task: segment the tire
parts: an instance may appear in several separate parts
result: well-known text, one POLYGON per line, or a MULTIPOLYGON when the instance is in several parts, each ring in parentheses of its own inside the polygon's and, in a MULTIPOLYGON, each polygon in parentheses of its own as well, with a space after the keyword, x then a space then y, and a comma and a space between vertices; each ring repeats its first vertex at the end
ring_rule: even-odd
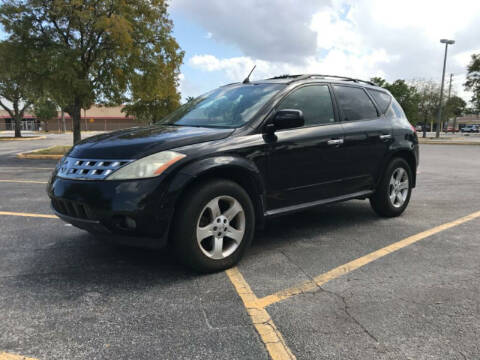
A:
POLYGON ((215 272, 232 267, 241 259, 253 238, 255 226, 255 217, 252 202, 247 192, 236 183, 228 180, 218 179, 201 183, 188 190, 181 200, 177 209, 173 225, 173 246, 180 261, 189 268, 199 272, 215 272))
POLYGON ((402 158, 395 158, 388 164, 383 177, 375 193, 370 198, 370 203, 374 211, 379 215, 383 217, 395 217, 402 214, 408 205, 410 199, 412 188, 412 171, 406 161, 402 158), (395 181, 400 180, 400 185, 395 181), (409 180, 408 181, 405 186, 405 180, 409 180))

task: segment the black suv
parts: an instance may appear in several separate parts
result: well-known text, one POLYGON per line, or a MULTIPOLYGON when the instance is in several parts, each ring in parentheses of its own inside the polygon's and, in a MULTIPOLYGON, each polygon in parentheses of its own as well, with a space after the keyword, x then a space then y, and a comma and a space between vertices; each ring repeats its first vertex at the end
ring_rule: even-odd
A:
POLYGON ((214 271, 230 267, 239 261, 253 238, 255 228, 261 228, 267 218, 282 215, 320 205, 352 199, 369 199, 374 211, 385 217, 398 216, 405 210, 415 183, 418 160, 418 142, 416 133, 399 105, 389 92, 368 82, 349 78, 319 75, 295 75, 226 85, 194 99, 152 126, 127 129, 89 138, 76 145, 58 164, 49 182, 48 192, 55 213, 64 220, 95 235, 123 243, 142 246, 160 246, 170 243, 185 264, 199 271, 214 271))

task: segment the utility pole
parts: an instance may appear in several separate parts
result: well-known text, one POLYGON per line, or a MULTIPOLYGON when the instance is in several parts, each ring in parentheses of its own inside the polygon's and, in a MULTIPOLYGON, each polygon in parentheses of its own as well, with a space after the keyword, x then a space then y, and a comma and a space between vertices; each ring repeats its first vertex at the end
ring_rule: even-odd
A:
POLYGON ((449 99, 450 101, 451 91, 452 83, 453 73, 451 73, 450 76, 449 85, 448 96, 447 103, 449 99))
MULTIPOLYGON (((450 74, 449 87, 448 92, 448 96, 446 104, 448 104, 449 101, 451 96, 451 91, 452 83, 453 73, 450 74)), ((447 128, 446 132, 448 132, 448 124, 449 120, 447 117, 447 128)), ((453 131, 454 133, 454 128, 453 131)), ((443 122, 442 123, 443 125, 443 122)))
POLYGON ((440 95, 439 108, 437 122, 436 134, 436 138, 440 138, 440 129, 442 121, 442 110, 443 100, 444 82, 446 66, 447 57, 448 45, 451 44, 453 45, 455 42, 454 40, 442 39, 441 38, 440 42, 445 44, 445 49, 444 60, 442 76, 441 87, 440 95))

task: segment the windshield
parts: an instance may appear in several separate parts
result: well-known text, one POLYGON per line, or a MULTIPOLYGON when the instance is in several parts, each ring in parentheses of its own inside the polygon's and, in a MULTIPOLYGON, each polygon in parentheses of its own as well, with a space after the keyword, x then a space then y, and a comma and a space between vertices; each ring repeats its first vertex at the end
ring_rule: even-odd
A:
POLYGON ((165 124, 187 126, 212 127, 233 128, 240 127, 252 119, 265 103, 273 97, 285 85, 277 84, 238 84, 219 88, 198 97, 181 106, 181 107, 171 114, 156 123, 159 124, 165 124))

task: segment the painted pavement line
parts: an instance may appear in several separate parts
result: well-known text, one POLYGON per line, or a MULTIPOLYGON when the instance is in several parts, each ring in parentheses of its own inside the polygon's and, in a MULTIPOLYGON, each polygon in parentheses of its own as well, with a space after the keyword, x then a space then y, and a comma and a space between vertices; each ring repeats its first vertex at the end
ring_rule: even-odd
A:
POLYGON ((296 295, 315 290, 319 287, 332 280, 349 273, 376 260, 406 247, 419 241, 446 230, 462 224, 471 221, 480 217, 480 211, 478 211, 458 219, 435 227, 406 238, 356 259, 313 278, 313 281, 308 281, 298 285, 258 299, 254 303, 253 301, 248 305, 250 306, 262 309, 280 301, 284 300, 296 295))
POLYGON ((256 296, 253 292, 248 284, 236 266, 225 271, 230 280, 234 286, 236 291, 242 300, 245 307, 252 322, 267 350, 272 360, 294 360, 296 358, 286 344, 285 341, 267 311, 263 308, 251 307, 251 304, 255 304, 257 300, 256 296))

